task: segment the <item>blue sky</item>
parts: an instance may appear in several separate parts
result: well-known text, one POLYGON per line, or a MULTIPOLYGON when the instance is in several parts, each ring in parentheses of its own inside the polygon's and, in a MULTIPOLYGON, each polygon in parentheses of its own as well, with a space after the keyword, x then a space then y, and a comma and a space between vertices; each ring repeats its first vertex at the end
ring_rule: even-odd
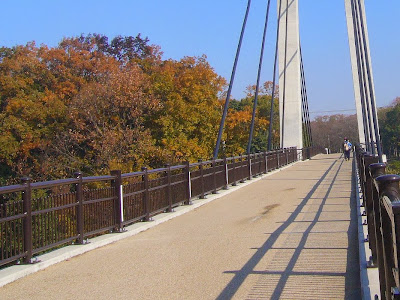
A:
MULTIPOLYGON (((53 0, 3 0, 0 22, 0 46, 12 46, 33 41, 55 47, 62 38, 91 33, 101 33, 111 38, 117 35, 128 36, 136 36, 139 32, 144 37, 148 36, 151 44, 159 45, 164 53, 164 58, 180 59, 184 56, 199 56, 205 54, 217 73, 229 80, 247 0, 147 0, 143 1, 127 0, 71 0, 67 1, 53 0)), ((343 0, 300 0, 300 31, 310 110, 313 116, 329 111, 341 113, 341 110, 354 110, 354 102, 347 33, 343 0)), ((377 102, 378 107, 388 105, 396 96, 400 96, 399 72, 400 68, 400 27, 396 22, 400 15, 400 0, 365 0, 366 7, 377 102)), ((247 85, 255 84, 267 0, 253 0, 238 67, 233 92, 234 98, 241 98, 247 85)), ((276 0, 271 1, 271 20, 268 30, 262 77, 262 81, 271 80, 276 22, 276 0)))

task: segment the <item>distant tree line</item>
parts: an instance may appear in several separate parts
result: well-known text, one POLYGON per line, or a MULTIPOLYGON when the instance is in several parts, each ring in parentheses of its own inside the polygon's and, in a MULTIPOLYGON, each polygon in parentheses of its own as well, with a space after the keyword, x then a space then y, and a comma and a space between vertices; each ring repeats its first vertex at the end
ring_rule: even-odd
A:
POLYGON ((399 158, 400 154, 400 121, 400 97, 396 97, 389 106, 379 109, 379 114, 378 116, 380 124, 381 137, 384 151, 390 158, 399 158))
POLYGON ((331 152, 334 153, 342 151, 342 147, 344 138, 348 138, 353 144, 359 140, 358 135, 358 128, 356 115, 350 115, 336 114, 334 115, 318 116, 314 118, 311 122, 311 127, 313 139, 313 144, 321 146, 330 149, 331 152))
MULTIPOLYGON (((109 41, 108 37, 97 33, 64 39, 56 47, 38 46, 33 42, 13 47, 0 47, 0 185, 13 183, 23 176, 30 176, 37 181, 71 177, 74 171, 81 170, 86 176, 109 174, 110 170, 117 169, 127 172, 140 170, 141 166, 157 167, 186 160, 193 161, 210 158, 214 147, 225 98, 226 81, 214 71, 205 57, 185 57, 179 60, 164 60, 159 46, 149 44, 149 40, 140 36, 116 37, 109 41)), ((224 148, 221 155, 242 154, 246 148, 250 122, 254 87, 249 87, 247 97, 241 101, 232 99, 224 132, 224 148)), ((266 82, 261 91, 257 115, 253 150, 264 150, 266 146, 266 134, 269 121, 269 110, 271 98, 271 83, 266 82)), ((278 107, 276 103, 276 117, 273 137, 275 142, 279 141, 278 107)))
MULTIPOLYGON (((330 148, 332 152, 337 152, 341 150, 343 139, 346 137, 353 141, 357 142, 359 140, 358 135, 357 119, 355 115, 349 115, 335 114, 337 115, 321 116, 316 117, 311 123, 314 144, 320 145, 327 148, 330 148)), ((398 120, 400 120, 400 97, 397 97, 389 106, 378 108, 378 115, 381 139, 383 152, 391 159, 400 157, 400 124, 398 120)))

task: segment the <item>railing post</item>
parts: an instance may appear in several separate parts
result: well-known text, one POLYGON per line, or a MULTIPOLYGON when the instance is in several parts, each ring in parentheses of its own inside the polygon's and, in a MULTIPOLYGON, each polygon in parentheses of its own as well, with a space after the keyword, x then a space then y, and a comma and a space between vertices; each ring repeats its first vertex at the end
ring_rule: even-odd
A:
POLYGON ((199 164, 200 176, 201 193, 201 194, 199 198, 201 199, 205 199, 205 194, 204 189, 205 191, 204 184, 204 174, 203 163, 201 159, 198 160, 198 161, 200 165, 199 164))
POLYGON ((365 162, 364 158, 367 153, 365 152, 361 154, 360 161, 360 166, 359 170, 360 174, 359 173, 361 189, 363 197, 362 203, 362 207, 364 207, 366 206, 365 193, 366 173, 365 175, 366 168, 365 170, 365 162))
POLYGON ((275 153, 276 153, 277 161, 277 169, 281 168, 280 167, 280 157, 279 150, 276 150, 275 153))
POLYGON ((290 162, 293 163, 297 161, 296 156, 297 154, 297 148, 293 147, 291 147, 290 150, 290 162), (294 154, 295 152, 296 154, 294 154))
POLYGON ((265 166, 265 170, 264 174, 267 174, 268 172, 268 160, 267 153, 265 150, 263 154, 264 158, 265 166))
POLYGON ((215 159, 212 160, 213 174, 213 192, 211 193, 216 194, 217 194, 217 189, 216 174, 216 168, 217 168, 215 159))
POLYGON ((396 175, 383 175, 376 178, 380 201, 380 205, 385 206, 385 202, 384 198, 385 196, 389 198, 392 204, 393 212, 384 212, 385 207, 381 208, 381 224, 382 236, 383 254, 385 277, 385 294, 380 298, 385 299, 398 299, 399 295, 394 296, 393 292, 399 288, 396 284, 396 281, 399 282, 399 250, 398 246, 400 246, 399 240, 400 218, 400 208, 398 202, 400 199, 400 195, 399 186, 400 176, 396 175), (383 215, 392 215, 389 217, 393 220, 394 224, 387 220, 383 215))
POLYGON ((141 171, 145 173, 142 176, 142 180, 144 183, 144 196, 145 212, 145 216, 144 221, 150 221, 150 209, 149 188, 148 175, 148 171, 146 167, 142 167, 141 170, 141 171))
POLYGON ((378 177, 385 174, 385 170, 386 166, 384 163, 374 163, 369 166, 370 175, 372 179, 371 181, 372 191, 373 208, 375 224, 375 231, 376 255, 377 261, 373 263, 378 266, 380 289, 381 295, 384 295, 386 287, 385 284, 385 278, 384 265, 382 240, 381 223, 380 213, 379 196, 377 188, 374 183, 374 180, 378 177))
POLYGON ((116 198, 114 204, 115 213, 116 221, 116 231, 118 232, 122 232, 123 230, 123 219, 124 221, 123 212, 123 190, 121 174, 121 170, 113 170, 110 172, 112 177, 113 175, 115 178, 112 182, 112 186, 114 187, 115 191, 116 198))
POLYGON ((31 183, 31 179, 27 177, 23 177, 25 178, 21 178, 21 182, 24 186, 24 191, 22 192, 23 208, 24 213, 25 217, 23 221, 24 239, 24 249, 26 253, 24 258, 24 262, 28 264, 32 262, 33 249, 32 232, 32 214, 31 183))
POLYGON ((374 213, 374 209, 372 197, 372 179, 369 172, 369 166, 373 163, 377 163, 379 158, 372 155, 365 155, 364 158, 365 162, 364 166, 365 170, 364 169, 365 177, 365 192, 364 196, 365 202, 365 209, 367 216, 367 220, 369 236, 368 235, 369 243, 369 248, 371 249, 372 257, 372 261, 368 262, 372 265, 371 266, 377 263, 376 252, 375 224, 374 213))
POLYGON ((239 182, 241 183, 245 182, 244 181, 245 176, 243 176, 243 154, 240 154, 240 178, 239 182))
POLYGON ((236 160, 234 156, 232 157, 233 163, 233 177, 232 186, 236 186, 237 184, 236 168, 236 160))
POLYGON ((289 163, 288 150, 288 148, 284 148, 286 149, 283 151, 285 151, 286 159, 286 165, 290 164, 289 163))
POLYGON ((77 228, 78 238, 77 243, 79 244, 83 244, 84 242, 84 218, 83 197, 83 186, 82 173, 78 171, 74 173, 74 177, 78 179, 78 183, 76 185, 75 183, 76 200, 77 206, 76 206, 77 228))
POLYGON ((309 146, 306 151, 307 153, 307 159, 311 159, 312 155, 311 151, 312 153, 311 149, 312 150, 309 146))
POLYGON ((248 165, 248 171, 249 173, 248 180, 251 180, 252 178, 252 164, 251 166, 252 162, 251 155, 249 154, 247 155, 248 165))
POLYGON ((167 182, 167 195, 168 205, 167 212, 172 212, 172 195, 171 188, 172 190, 171 183, 171 168, 169 164, 166 164, 165 167, 166 169, 165 174, 166 172, 167 182))
POLYGON ((223 161, 224 159, 224 170, 225 184, 223 188, 223 189, 227 190, 228 189, 229 181, 229 174, 227 160, 225 156, 224 155, 223 161))
POLYGON ((297 148, 292 148, 293 162, 296 162, 298 159, 297 152, 297 148))
POLYGON ((292 154, 293 158, 292 156, 292 161, 295 162, 298 160, 297 155, 297 148, 292 148, 292 154))
POLYGON ((192 192, 191 191, 191 180, 190 165, 189 161, 186 161, 185 163, 186 167, 185 170, 186 170, 187 188, 187 201, 184 202, 185 205, 190 205, 191 203, 192 192))

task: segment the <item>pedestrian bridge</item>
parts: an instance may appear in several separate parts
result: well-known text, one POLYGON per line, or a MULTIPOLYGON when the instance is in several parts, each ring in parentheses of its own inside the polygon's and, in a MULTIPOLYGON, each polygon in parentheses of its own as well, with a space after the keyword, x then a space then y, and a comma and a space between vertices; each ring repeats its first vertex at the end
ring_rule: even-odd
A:
MULTIPOLYGON (((61 256, 68 257, 68 251, 105 244, 104 239, 116 237, 119 241, 66 260, 6 285, 0 288, 1 299, 262 299, 360 299, 368 288, 361 286, 358 232, 359 208, 356 195, 352 161, 344 161, 340 154, 320 154, 309 160, 294 163, 283 168, 254 178, 236 186, 194 201, 189 205, 176 207, 174 212, 159 214, 152 221, 133 224, 126 232, 109 234, 95 238, 88 245, 72 245, 59 250, 61 256), (138 233, 140 226, 153 227, 148 230, 138 233)), ((19 268, 37 268, 42 262, 33 265, 16 266, 0 271, 5 278, 19 268)))

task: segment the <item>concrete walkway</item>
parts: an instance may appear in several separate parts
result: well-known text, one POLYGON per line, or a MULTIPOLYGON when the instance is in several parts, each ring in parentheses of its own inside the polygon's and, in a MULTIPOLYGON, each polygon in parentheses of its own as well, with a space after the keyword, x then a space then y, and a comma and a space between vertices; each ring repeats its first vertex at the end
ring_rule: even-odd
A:
POLYGON ((352 187, 352 163, 344 161, 335 155, 318 155, 310 161, 303 162, 254 182, 236 191, 144 232, 49 267, 0 288, 0 299, 205 299, 361 299, 359 273, 356 202, 350 199, 355 196, 352 187))

